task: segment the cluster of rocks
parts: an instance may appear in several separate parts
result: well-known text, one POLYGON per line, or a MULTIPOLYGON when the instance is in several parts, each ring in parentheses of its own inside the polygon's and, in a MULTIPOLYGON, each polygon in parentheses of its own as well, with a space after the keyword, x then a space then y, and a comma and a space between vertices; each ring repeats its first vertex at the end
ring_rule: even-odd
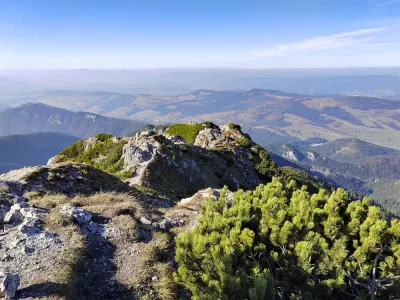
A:
POLYGON ((138 220, 144 225, 151 226, 155 228, 164 229, 162 230, 167 230, 174 227, 183 226, 185 222, 184 221, 184 220, 177 218, 165 218, 160 221, 159 222, 150 220, 150 219, 143 216, 138 220))
POLYGON ((47 213, 47 210, 37 208, 30 206, 26 198, 17 195, 9 194, 0 194, 0 231, 6 232, 15 228, 17 228, 18 232, 28 235, 36 234, 41 232, 40 225, 44 218, 47 213))
POLYGON ((50 253, 54 253, 62 247, 62 242, 58 236, 42 229, 42 223, 48 212, 47 210, 31 206, 26 198, 19 195, 8 192, 2 192, 0 195, 0 291, 0 298, 11 299, 13 298, 20 284, 25 284, 31 280, 29 277, 33 270, 38 268, 42 264, 51 264, 42 258, 48 257, 50 253))

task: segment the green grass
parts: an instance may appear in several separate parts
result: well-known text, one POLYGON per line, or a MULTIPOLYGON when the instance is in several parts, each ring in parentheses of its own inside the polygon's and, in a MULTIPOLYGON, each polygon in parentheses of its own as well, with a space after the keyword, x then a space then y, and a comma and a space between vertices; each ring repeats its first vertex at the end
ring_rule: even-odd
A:
POLYGON ((98 141, 90 148, 86 151, 84 151, 84 145, 82 140, 76 142, 66 148, 60 153, 61 161, 72 161, 85 164, 99 169, 105 172, 115 175, 122 170, 124 160, 120 157, 122 156, 123 148, 127 141, 122 140, 116 143, 112 142, 112 135, 108 134, 99 134, 94 136, 98 141))
POLYGON ((116 174, 117 177, 121 179, 127 179, 132 177, 135 172, 135 170, 123 170, 125 171, 121 171, 116 174))
POLYGON ((179 136, 183 138, 187 143, 189 143, 193 144, 199 132, 203 129, 204 129, 204 125, 202 124, 187 124, 178 123, 171 125, 166 131, 167 134, 171 136, 179 136))

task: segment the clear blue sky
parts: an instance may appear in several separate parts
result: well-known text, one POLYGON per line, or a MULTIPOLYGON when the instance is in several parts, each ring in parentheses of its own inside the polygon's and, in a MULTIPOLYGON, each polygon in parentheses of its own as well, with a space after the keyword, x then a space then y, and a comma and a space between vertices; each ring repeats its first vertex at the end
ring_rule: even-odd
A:
POLYGON ((198 68, 226 67, 241 68, 341 67, 356 66, 400 66, 400 0, 279 0, 274 1, 232 0, 158 0, 125 1, 79 0, 0 0, 0 69, 77 68, 198 68))

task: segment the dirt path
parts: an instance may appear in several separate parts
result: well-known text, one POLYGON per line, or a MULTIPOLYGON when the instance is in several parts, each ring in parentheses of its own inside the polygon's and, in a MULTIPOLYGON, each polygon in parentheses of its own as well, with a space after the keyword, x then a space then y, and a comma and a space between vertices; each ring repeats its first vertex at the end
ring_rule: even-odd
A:
POLYGON ((116 254, 116 246, 110 241, 104 237, 105 224, 96 225, 93 223, 85 227, 82 230, 86 237, 87 243, 87 252, 84 263, 78 271, 77 282, 75 289, 75 294, 73 299, 79 300, 84 299, 90 300, 109 299, 135 299, 131 291, 127 288, 119 283, 116 279, 117 268, 113 261, 116 254))

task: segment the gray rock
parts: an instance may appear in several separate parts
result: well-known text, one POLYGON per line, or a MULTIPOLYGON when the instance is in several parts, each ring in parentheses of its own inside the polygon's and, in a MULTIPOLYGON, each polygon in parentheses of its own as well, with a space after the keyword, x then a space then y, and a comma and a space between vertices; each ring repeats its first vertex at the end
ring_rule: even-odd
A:
POLYGON ((21 209, 26 207, 30 205, 26 202, 18 202, 20 203, 13 204, 11 208, 12 209, 17 210, 21 210, 21 209))
POLYGON ((6 223, 10 224, 17 225, 23 222, 23 215, 17 210, 12 209, 8 212, 7 212, 4 218, 4 223, 6 223))
POLYGON ((79 208, 71 206, 63 206, 60 211, 60 213, 65 215, 73 217, 79 224, 84 224, 90 222, 92 218, 92 215, 88 212, 84 210, 81 208, 79 208))
POLYGON ((158 223, 159 228, 163 229, 167 229, 171 226, 171 222, 167 219, 165 219, 158 223))
POLYGON ((0 296, 4 297, 6 300, 10 300, 14 297, 20 283, 20 278, 19 274, 15 274, 7 273, 0 272, 0 296))
POLYGON ((23 223, 18 227, 18 231, 29 236, 41 233, 41 231, 39 227, 28 225, 30 224, 25 224, 23 223))
POLYGON ((31 207, 25 207, 20 209, 21 214, 26 218, 30 218, 35 219, 44 220, 45 216, 47 213, 47 211, 43 209, 31 207))
POLYGON ((145 225, 151 225, 152 223, 153 222, 145 217, 141 217, 140 220, 141 223, 145 225))

